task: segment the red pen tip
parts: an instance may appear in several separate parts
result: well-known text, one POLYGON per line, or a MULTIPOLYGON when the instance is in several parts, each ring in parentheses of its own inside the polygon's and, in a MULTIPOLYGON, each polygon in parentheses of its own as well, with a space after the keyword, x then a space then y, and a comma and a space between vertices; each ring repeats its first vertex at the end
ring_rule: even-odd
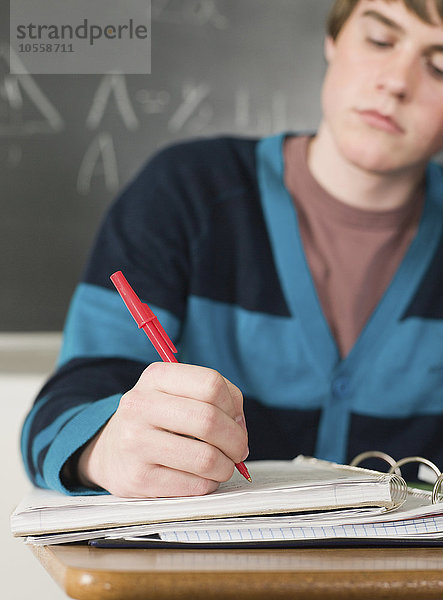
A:
POLYGON ((248 481, 252 483, 252 479, 244 463, 242 462, 240 463, 238 463, 235 465, 240 474, 248 481))

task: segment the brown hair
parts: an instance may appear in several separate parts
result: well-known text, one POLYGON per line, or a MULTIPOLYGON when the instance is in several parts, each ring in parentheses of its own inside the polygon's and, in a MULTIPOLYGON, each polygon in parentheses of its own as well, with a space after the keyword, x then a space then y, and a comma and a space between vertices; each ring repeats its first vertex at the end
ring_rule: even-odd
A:
MULTIPOLYGON (((327 24, 327 34, 334 39, 337 37, 340 31, 359 1, 360 0, 335 0, 328 17, 327 24)), ((413 12, 423 21, 430 24, 435 24, 428 9, 428 3, 424 0, 401 0, 409 11, 413 12)), ((443 21, 443 0, 431 0, 441 20, 443 21)), ((398 1, 400 0, 385 0, 387 2, 398 1)))

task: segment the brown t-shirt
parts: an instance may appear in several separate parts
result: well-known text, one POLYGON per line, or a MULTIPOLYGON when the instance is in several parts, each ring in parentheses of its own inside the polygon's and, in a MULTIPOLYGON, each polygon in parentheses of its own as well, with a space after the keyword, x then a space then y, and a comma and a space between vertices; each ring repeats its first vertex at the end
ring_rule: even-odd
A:
POLYGON ((375 211, 355 208, 336 199, 320 186, 310 173, 307 162, 307 153, 310 137, 287 137, 284 146, 285 184, 293 198, 297 213, 301 237, 306 257, 323 311, 342 357, 348 354, 392 279, 416 232, 423 206, 423 188, 413 200, 400 208, 386 211, 375 211))

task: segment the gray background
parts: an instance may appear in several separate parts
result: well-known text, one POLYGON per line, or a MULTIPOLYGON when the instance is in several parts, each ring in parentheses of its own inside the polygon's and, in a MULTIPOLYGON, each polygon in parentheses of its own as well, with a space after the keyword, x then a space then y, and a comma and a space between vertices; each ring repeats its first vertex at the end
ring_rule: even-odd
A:
POLYGON ((324 66, 322 51, 323 25, 331 0, 152 0, 152 74, 111 78, 98 75, 34 75, 16 76, 8 74, 7 2, 1 0, 0 111, 0 268, 1 272, 0 331, 56 331, 61 330, 68 303, 102 214, 119 190, 155 150, 178 139, 224 133, 267 134, 285 129, 311 129, 316 127, 319 115, 319 92, 324 66))

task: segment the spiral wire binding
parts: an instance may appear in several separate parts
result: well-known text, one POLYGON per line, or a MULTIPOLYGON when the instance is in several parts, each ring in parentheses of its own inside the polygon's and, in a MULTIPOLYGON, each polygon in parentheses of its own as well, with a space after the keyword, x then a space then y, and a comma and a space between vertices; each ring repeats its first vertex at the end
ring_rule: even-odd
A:
MULTIPOLYGON (((358 454, 350 463, 351 466, 357 466, 363 461, 369 458, 379 458, 383 460, 388 463, 392 467, 396 466, 396 462, 391 456, 384 452, 373 450, 375 451, 368 451, 358 454)), ((400 469, 396 469, 396 474, 401 475, 400 469)))
POLYGON ((425 465, 434 471, 437 478, 434 483, 431 498, 432 505, 438 503, 442 500, 443 496, 440 492, 443 482, 443 475, 438 467, 432 462, 425 458, 418 456, 405 457, 397 461, 387 454, 380 451, 366 451, 356 456, 350 463, 351 466, 358 466, 364 460, 371 458, 379 458, 387 462, 390 466, 388 473, 394 476, 391 482, 391 492, 394 500, 397 493, 404 503, 407 493, 407 487, 406 483, 402 477, 400 467, 406 464, 417 462, 425 465))
POLYGON ((393 473, 389 481, 390 489, 391 496, 393 501, 397 504, 401 506, 406 500, 408 493, 408 488, 406 483, 404 479, 400 476, 395 473, 393 473))
POLYGON ((440 474, 436 481, 435 481, 432 493, 432 503, 434 504, 438 503, 442 501, 443 496, 439 491, 441 488, 443 481, 443 474, 440 474))

